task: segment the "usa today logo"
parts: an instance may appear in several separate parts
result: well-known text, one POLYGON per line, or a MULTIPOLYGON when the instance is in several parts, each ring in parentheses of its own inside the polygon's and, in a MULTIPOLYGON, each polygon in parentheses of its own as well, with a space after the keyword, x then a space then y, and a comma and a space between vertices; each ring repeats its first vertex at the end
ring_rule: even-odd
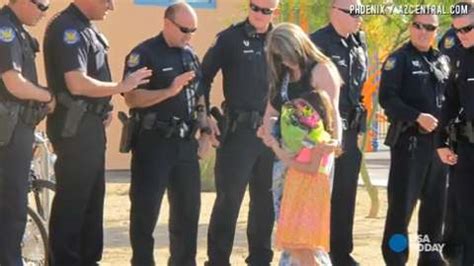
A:
MULTIPOLYGON (((421 252, 437 252, 441 253, 442 252, 445 245, 444 243, 440 244, 441 243, 431 243, 431 241, 428 235, 418 235, 418 251, 421 252)), ((401 234, 393 234, 388 243, 391 250, 396 253, 400 253, 405 251, 408 247, 408 240, 406 236, 401 234)))

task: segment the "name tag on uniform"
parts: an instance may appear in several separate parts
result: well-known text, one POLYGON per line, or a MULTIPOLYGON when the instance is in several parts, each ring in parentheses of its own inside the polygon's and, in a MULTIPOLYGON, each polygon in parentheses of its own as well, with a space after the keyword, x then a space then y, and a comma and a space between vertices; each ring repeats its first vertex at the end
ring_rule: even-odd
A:
POLYGON ((163 68, 162 71, 165 72, 171 71, 174 69, 171 67, 167 67, 169 68, 163 68))
POLYGON ((474 78, 468 78, 467 81, 470 82, 474 81, 474 78))
POLYGON ((415 75, 424 75, 429 74, 429 72, 423 71, 413 71, 412 74, 415 75))
POLYGON ((413 60, 412 63, 413 66, 416 67, 420 67, 420 62, 417 60, 413 60))
POLYGON ((344 59, 340 59, 342 60, 338 60, 337 63, 338 65, 342 66, 347 67, 347 65, 344 59))
POLYGON ((254 53, 254 50, 243 50, 243 53, 246 54, 250 53, 254 53))

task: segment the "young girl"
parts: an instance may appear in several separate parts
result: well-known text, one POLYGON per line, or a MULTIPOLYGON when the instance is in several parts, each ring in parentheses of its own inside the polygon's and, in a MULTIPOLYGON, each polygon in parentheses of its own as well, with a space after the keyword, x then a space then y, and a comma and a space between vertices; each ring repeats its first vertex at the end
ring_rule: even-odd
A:
POLYGON ((330 184, 329 177, 341 134, 341 123, 337 110, 339 87, 341 82, 336 68, 312 43, 304 32, 298 26, 288 23, 284 23, 277 26, 270 34, 267 40, 267 59, 269 64, 271 89, 263 126, 258 133, 267 145, 271 147, 285 168, 284 188, 278 220, 276 236, 276 246, 291 254, 291 265, 306 265, 330 264, 327 254, 329 250, 330 200, 330 184), (280 115, 281 143, 270 134, 270 117, 280 115))

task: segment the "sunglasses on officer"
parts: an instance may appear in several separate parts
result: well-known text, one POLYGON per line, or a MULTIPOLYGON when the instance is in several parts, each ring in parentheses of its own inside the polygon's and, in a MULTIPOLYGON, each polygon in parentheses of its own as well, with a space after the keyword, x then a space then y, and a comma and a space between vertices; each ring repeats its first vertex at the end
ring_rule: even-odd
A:
POLYGON ((425 29, 426 31, 431 32, 435 31, 438 27, 438 26, 430 24, 424 24, 419 22, 413 21, 412 24, 413 27, 419 30, 425 29))
POLYGON ((250 3, 250 9, 254 12, 259 12, 263 14, 264 15, 271 15, 275 10, 276 9, 266 8, 260 7, 252 3, 250 3))
POLYGON ((468 25, 464 27, 459 28, 455 28, 453 25, 452 27, 454 30, 456 34, 466 34, 473 30, 474 26, 474 24, 470 24, 472 25, 468 25))
POLYGON ((333 7, 333 8, 338 10, 354 18, 358 18, 361 17, 361 14, 358 13, 347 9, 341 8, 334 6, 333 7))
POLYGON ((170 21, 184 34, 191 34, 197 31, 197 28, 190 28, 179 25, 178 23, 171 19, 168 20, 170 21))
POLYGON ((30 0, 30 2, 34 4, 41 12, 45 12, 49 9, 49 5, 48 5, 38 2, 38 0, 30 0))

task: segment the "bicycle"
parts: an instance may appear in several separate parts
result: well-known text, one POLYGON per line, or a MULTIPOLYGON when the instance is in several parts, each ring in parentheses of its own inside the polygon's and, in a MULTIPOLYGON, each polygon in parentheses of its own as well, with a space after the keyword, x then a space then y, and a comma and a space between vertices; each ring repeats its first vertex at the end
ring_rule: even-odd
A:
POLYGON ((55 181, 53 167, 56 157, 52 152, 49 146, 49 141, 44 133, 37 132, 35 135, 35 144, 33 148, 33 155, 32 165, 30 173, 30 177, 32 181, 33 200, 35 203, 36 210, 43 220, 47 222, 49 219, 51 205, 55 189, 55 181))
POLYGON ((55 189, 54 176, 52 169, 55 159, 54 155, 50 152, 48 139, 42 133, 35 133, 35 141, 33 149, 33 158, 30 173, 28 177, 29 185, 29 196, 28 200, 29 204, 27 208, 27 221, 22 242, 22 254, 24 265, 31 266, 39 266, 48 265, 48 256, 49 250, 47 224, 49 218, 51 203, 55 189))

